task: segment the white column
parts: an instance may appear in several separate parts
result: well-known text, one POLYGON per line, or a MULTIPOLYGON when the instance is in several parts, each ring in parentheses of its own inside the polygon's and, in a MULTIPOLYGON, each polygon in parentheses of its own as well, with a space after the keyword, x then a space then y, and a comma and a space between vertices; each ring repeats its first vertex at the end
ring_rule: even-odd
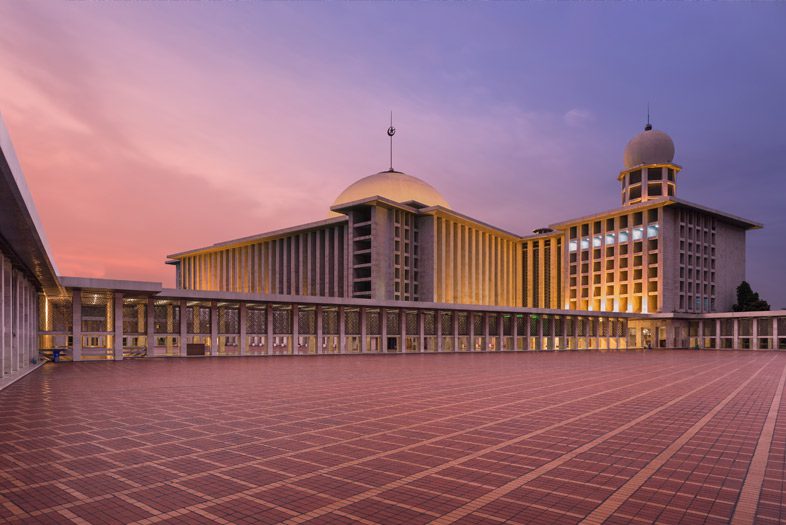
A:
POLYGON ((518 345, 518 331, 517 318, 517 314, 513 313, 515 314, 511 314, 511 323, 512 349, 514 352, 519 350, 518 345))
POLYGON ((501 312, 497 314, 497 331, 498 335, 497 348, 498 351, 502 351, 504 348, 504 344, 503 342, 505 338, 504 329, 504 321, 503 316, 505 315, 501 312))
POLYGON ((346 346, 345 323, 345 314, 343 305, 338 307, 339 325, 339 354, 346 354, 346 346))
POLYGON ((81 316, 81 289, 72 289, 72 361, 82 361, 82 334, 81 325, 82 321, 81 316))
POLYGON ((419 339, 419 352, 425 352, 425 328, 424 317, 422 311, 418 309, 417 314, 418 333, 419 339))
POLYGON ((406 337, 407 333, 406 326, 406 311, 402 308, 398 310, 399 314, 400 344, 400 349, 401 353, 406 353, 406 337))
POLYGON ((739 349, 739 319, 740 318, 736 317, 733 320, 733 342, 732 347, 735 349, 739 349))
MULTIPOLYGON (((697 340, 699 349, 703 349, 704 347, 704 321, 705 320, 701 319, 699 320, 698 329, 697 340)), ((656 337, 657 339, 657 335, 656 333, 656 337)))
POLYGON ((379 350, 380 353, 386 353, 388 348, 387 333, 387 312, 384 308, 380 308, 380 322, 381 340, 381 344, 379 350))
POLYGON ((455 310, 452 311, 453 343, 453 351, 454 353, 459 351, 459 346, 458 348, 459 340, 458 330, 457 311, 455 310))
POLYGON ((544 350, 543 337, 543 317, 539 314, 537 321, 537 334, 538 342, 536 346, 540 350, 544 350))
POLYGON ((211 345, 210 352, 210 356, 218 356, 218 323, 219 325, 217 302, 215 301, 211 301, 210 308, 211 345))
POLYGON ((0 379, 4 377, 5 373, 6 350, 5 339, 6 328, 5 323, 6 302, 5 297, 5 285, 6 265, 5 258, 0 252, 0 379))
POLYGON ((291 308, 292 322, 291 324, 292 328, 292 351, 293 355, 300 355, 299 334, 299 304, 292 304, 291 308))
POLYGON ((360 352, 364 354, 368 352, 367 343, 367 317, 366 308, 362 307, 359 307, 360 331, 361 341, 360 348, 360 352))
POLYGON ((15 292, 12 299, 13 303, 12 314, 12 324, 13 328, 12 333, 12 372, 19 370, 20 354, 20 312, 21 308, 20 301, 19 273, 15 269, 12 273, 12 279, 16 282, 17 286, 13 288, 15 292))
POLYGON ((155 327, 154 306, 155 306, 153 297, 149 297, 146 306, 146 357, 154 357, 155 337, 155 327))
MULTIPOLYGON (((323 321, 322 306, 318 304, 315 309, 316 321, 317 354, 323 354, 323 321)), ((362 316, 361 319, 362 322, 362 316)))
POLYGON ((113 296, 114 302, 114 337, 113 345, 114 355, 114 360, 123 360, 123 294, 119 292, 114 292, 113 296))
POLYGON ((181 357, 187 356, 187 341, 188 337, 187 328, 187 302, 184 298, 180 302, 180 347, 181 349, 180 353, 181 357))
POLYGON ((489 348, 489 316, 488 312, 482 312, 483 328, 483 335, 482 350, 486 352, 489 348))
POLYGON ((715 348, 716 350, 721 348, 721 319, 717 318, 714 322, 715 322, 715 348))
POLYGON ((247 352, 247 310, 246 303, 241 302, 239 308, 239 333, 240 355, 245 356, 247 352))
POLYGON ((474 312, 469 311, 467 315, 468 324, 469 340, 469 351, 474 353, 475 349, 474 318, 474 312))
POLYGON ((265 305, 266 326, 265 349, 265 355, 272 355, 272 344, 274 331, 273 328, 273 321, 272 304, 269 303, 265 305))
POLYGON ((777 350, 779 349, 779 339, 777 317, 772 317, 772 349, 777 350))
POLYGON ((442 328, 442 312, 437 310, 435 313, 435 330, 437 335, 436 342, 436 350, 438 353, 442 352, 443 347, 442 343, 443 339, 442 328))
POLYGON ((759 349, 758 324, 758 318, 752 319, 751 334, 751 349, 755 350, 759 349))

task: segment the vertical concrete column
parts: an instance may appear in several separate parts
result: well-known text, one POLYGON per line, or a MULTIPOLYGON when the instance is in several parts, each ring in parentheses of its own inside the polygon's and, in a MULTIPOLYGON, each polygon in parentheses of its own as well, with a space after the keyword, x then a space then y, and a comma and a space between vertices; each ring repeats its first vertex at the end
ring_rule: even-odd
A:
POLYGON ((518 327, 517 318, 518 320, 517 314, 511 314, 511 324, 512 346, 512 350, 515 352, 519 350, 518 345, 518 327))
POLYGON ((443 348, 442 319, 442 312, 437 310, 435 313, 435 331, 437 335, 436 342, 436 352, 441 353, 443 348))
POLYGON ((474 320, 475 312, 469 311, 467 317, 468 321, 469 343, 469 351, 474 353, 475 349, 475 343, 474 324, 474 320))
POLYGON ((187 316, 188 312, 187 303, 186 299, 181 299, 180 304, 180 325, 179 329, 180 337, 179 335, 180 343, 180 353, 181 357, 187 357, 187 346, 188 332, 187 328, 188 322, 187 316))
POLYGON ((216 301, 211 301, 210 306, 211 347, 210 352, 211 356, 218 356, 218 327, 219 323, 217 303, 216 301))
POLYGON ((407 333, 406 320, 406 311, 402 308, 398 309, 399 315, 399 321, 401 353, 405 353, 407 349, 406 348, 406 339, 407 333))
POLYGON ((360 333, 361 340, 360 351, 363 355, 368 352, 367 335, 367 315, 366 308, 362 307, 359 307, 360 333))
POLYGON ((779 349, 779 338, 777 317, 772 317, 772 349, 777 350, 779 349))
POLYGON ((483 312, 482 315, 483 323, 482 328, 483 326, 483 337, 482 350, 485 351, 489 350, 489 316, 488 312, 483 312))
MULTIPOLYGON (((82 326, 81 303, 81 289, 72 289, 72 361, 82 361, 82 326)), ((6 330, 10 329, 6 326, 6 330)))
POLYGON ((484 352, 488 351, 489 347, 489 316, 488 312, 484 312, 481 314, 483 317, 483 348, 482 348, 484 352))
POLYGON ((715 322, 715 348, 720 350, 721 346, 721 320, 717 319, 713 322, 715 322))
POLYGON ((155 302, 153 297, 148 297, 146 305, 146 357, 154 357, 155 339, 155 319, 154 315, 155 311, 155 302))
MULTIPOLYGON (((579 347, 579 318, 573 318, 573 349, 578 351, 579 347)), ((627 334, 624 334, 625 339, 627 340, 627 334)), ((626 346, 627 348, 627 342, 626 346)))
POLYGON ((292 322, 292 351, 293 355, 300 355, 299 332, 299 305, 293 304, 291 308, 292 322))
POLYGON ((739 318, 734 317, 733 322, 733 343, 732 345, 734 349, 739 349, 740 345, 739 344, 739 318))
POLYGON ((269 356, 273 354, 272 348, 272 344, 274 335, 273 320, 273 312, 272 303, 265 304, 265 323, 266 327, 265 348, 265 354, 269 356))
POLYGON ((752 319, 751 336, 752 341, 751 342, 751 349, 758 350, 759 348, 759 342, 758 331, 759 319, 756 318, 752 319))
POLYGON ((13 304, 12 311, 12 366, 11 371, 12 373, 19 370, 20 355, 20 315, 21 311, 20 304, 20 299, 19 274, 15 269, 12 274, 12 280, 17 285, 12 287, 13 293, 12 300, 13 304))
POLYGON ((498 335, 497 348, 498 351, 502 351, 504 348, 504 344, 503 342, 505 338, 504 329, 503 313, 497 313, 497 331, 498 335))
POLYGON ((697 342, 700 349, 704 349, 704 320, 700 318, 698 326, 697 342))
POLYGON ((346 351, 346 332, 345 334, 346 323, 344 307, 339 305, 338 309, 339 323, 339 353, 342 354, 348 353, 346 351))
POLYGON ((425 322, 423 314, 421 310, 418 310, 416 315, 417 315, 418 332, 419 340, 419 352, 425 352, 425 322))
POLYGON ((386 354, 388 341, 387 340, 387 313, 384 308, 380 308, 380 320, 381 342, 379 351, 386 354))
POLYGON ((123 360, 123 319, 124 315, 123 308, 123 294, 119 292, 114 292, 113 296, 114 302, 114 331, 113 340, 114 360, 123 360))
POLYGON ((318 304, 315 308, 316 324, 316 335, 317 343, 316 354, 323 354, 323 319, 322 306, 318 304))
POLYGON ((245 302, 241 302, 239 308, 239 332, 240 355, 244 357, 247 353, 247 307, 245 302))
POLYGON ((458 330, 457 311, 454 309, 452 318, 453 320, 453 351, 454 353, 459 351, 458 344, 459 339, 458 330))
POLYGON ((524 336, 524 345, 521 350, 526 351, 530 349, 530 316, 526 314, 523 316, 524 332, 522 335, 524 336))
POLYGON ((5 324, 6 310, 7 307, 6 302, 5 285, 6 287, 6 260, 0 251, 0 378, 4 377, 5 373, 5 363, 7 359, 6 354, 5 334, 7 328, 5 324))
POLYGON ((537 330, 538 344, 536 345, 539 350, 544 350, 543 337, 543 318, 539 314, 537 321, 537 330))

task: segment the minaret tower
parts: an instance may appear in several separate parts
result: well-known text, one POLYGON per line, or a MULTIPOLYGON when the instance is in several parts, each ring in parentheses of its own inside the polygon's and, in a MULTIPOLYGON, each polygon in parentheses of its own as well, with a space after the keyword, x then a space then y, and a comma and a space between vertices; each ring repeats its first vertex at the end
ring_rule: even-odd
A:
POLYGON ((620 172, 618 179, 621 183, 622 205, 633 205, 664 197, 672 197, 676 195, 676 175, 682 168, 673 162, 675 151, 674 143, 669 135, 661 131, 653 129, 648 119, 644 131, 633 137, 625 147, 624 156, 624 169, 620 172))

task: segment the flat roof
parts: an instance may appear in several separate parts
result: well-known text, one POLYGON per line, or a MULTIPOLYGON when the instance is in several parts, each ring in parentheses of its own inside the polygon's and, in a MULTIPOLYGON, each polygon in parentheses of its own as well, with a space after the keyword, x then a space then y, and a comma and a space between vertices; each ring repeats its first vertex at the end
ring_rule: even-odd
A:
POLYGON ((322 220, 267 232, 221 242, 211 245, 175 253, 167 256, 170 259, 178 259, 190 255, 203 252, 208 252, 231 247, 237 245, 242 245, 264 240, 282 237, 298 232, 316 229, 348 221, 347 216, 339 216, 322 220))
POLYGON ((697 210, 714 215, 725 221, 747 229, 759 229, 764 226, 760 223, 742 218, 735 215, 724 212, 674 197, 662 197, 645 202, 627 206, 618 207, 613 209, 555 223, 551 224, 550 227, 556 229, 564 229, 574 224, 586 222, 613 215, 617 215, 656 207, 675 206, 680 206, 697 210))

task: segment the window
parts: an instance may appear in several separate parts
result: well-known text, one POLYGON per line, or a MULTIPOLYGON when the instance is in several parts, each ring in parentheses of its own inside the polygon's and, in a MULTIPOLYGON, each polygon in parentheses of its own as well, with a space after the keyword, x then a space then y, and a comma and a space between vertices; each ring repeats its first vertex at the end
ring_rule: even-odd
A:
POLYGON ((641 188, 642 187, 638 186, 637 187, 633 187, 629 189, 629 200, 633 200, 640 199, 641 197, 641 188))
POLYGON ((629 173, 629 183, 630 185, 637 184, 641 182, 641 177, 642 171, 640 170, 636 170, 629 173))
POLYGON ((648 168, 648 181, 658 181, 662 180, 662 168, 658 167, 656 168, 648 168))

